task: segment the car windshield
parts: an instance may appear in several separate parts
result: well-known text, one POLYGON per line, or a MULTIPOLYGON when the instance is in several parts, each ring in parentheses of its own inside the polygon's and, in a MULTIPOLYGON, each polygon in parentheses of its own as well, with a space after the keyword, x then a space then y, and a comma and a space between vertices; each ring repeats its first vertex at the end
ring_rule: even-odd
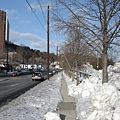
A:
POLYGON ((38 75, 42 73, 34 73, 34 75, 38 75))
POLYGON ((44 76, 45 75, 47 74, 47 70, 41 70, 41 72, 44 76))

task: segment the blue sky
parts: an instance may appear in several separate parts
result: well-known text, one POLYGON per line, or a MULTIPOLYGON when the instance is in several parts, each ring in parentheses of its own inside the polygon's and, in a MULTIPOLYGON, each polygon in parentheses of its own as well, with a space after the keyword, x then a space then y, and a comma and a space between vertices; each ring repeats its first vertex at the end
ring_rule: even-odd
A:
MULTIPOLYGON (((6 11, 9 20, 10 28, 10 35, 9 40, 14 43, 19 45, 23 45, 28 46, 33 49, 36 49, 42 51, 47 51, 46 44, 47 46, 47 35, 46 31, 47 21, 46 22, 47 16, 47 7, 42 7, 42 11, 39 5, 38 0, 28 0, 28 1, 32 7, 33 8, 35 9, 35 12, 40 21, 37 19, 27 3, 26 0, 0 0, 0 9, 6 11), (43 12, 44 14, 41 13, 43 12)), ((50 52, 56 52, 56 46, 58 46, 60 45, 60 41, 62 41, 62 39, 61 35, 56 35, 55 32, 54 33, 51 27, 50 29, 50 52)), ((53 0, 40 0, 40 3, 43 5, 53 4, 55 3, 51 1, 53 0)), ((51 23, 52 22, 50 18, 50 25, 51 23)), ((51 14, 50 15, 51 17, 51 14)))

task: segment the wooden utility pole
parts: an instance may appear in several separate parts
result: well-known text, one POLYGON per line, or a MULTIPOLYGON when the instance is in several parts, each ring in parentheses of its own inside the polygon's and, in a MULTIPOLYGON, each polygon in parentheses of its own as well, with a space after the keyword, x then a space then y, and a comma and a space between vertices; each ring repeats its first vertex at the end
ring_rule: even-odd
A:
POLYGON ((49 81, 49 4, 48 6, 47 19, 47 77, 49 81))
POLYGON ((7 39, 7 72, 9 72, 9 67, 8 56, 8 50, 9 44, 7 39))
POLYGON ((50 19, 49 21, 50 17, 49 18, 50 14, 49 16, 50 11, 50 7, 57 6, 55 5, 51 4, 53 5, 39 5, 42 7, 47 7, 47 78, 49 81, 49 40, 50 42, 49 37, 50 36, 49 33, 50 32, 49 29, 50 19))
MULTIPOLYGON (((50 9, 49 11, 50 7, 58 6, 56 5, 50 4, 52 5, 40 5, 40 7, 47 7, 48 11, 47 9, 47 77, 49 81, 49 15, 50 9)), ((29 0, 26 0, 27 4, 28 4, 32 11, 35 15, 37 18, 38 20, 38 18, 35 13, 35 11, 31 6, 28 1, 29 0)))
POLYGON ((57 48, 57 52, 56 50, 57 60, 57 66, 58 64, 58 45, 57 48))

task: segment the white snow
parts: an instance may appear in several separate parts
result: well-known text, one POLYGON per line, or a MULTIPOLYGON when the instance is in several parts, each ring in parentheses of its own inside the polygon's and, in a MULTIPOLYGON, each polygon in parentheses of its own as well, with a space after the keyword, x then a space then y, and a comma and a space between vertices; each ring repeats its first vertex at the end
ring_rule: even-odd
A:
POLYGON ((68 94, 76 98, 76 107, 77 116, 78 120, 120 120, 120 81, 120 64, 118 63, 114 65, 116 66, 110 66, 108 67, 109 75, 108 73, 109 78, 109 82, 107 83, 102 84, 102 71, 95 71, 89 64, 89 66, 88 70, 86 65, 86 69, 87 73, 91 73, 91 76, 88 78, 82 80, 82 84, 81 82, 77 87, 75 82, 72 82, 72 81, 67 75, 65 79, 68 85, 68 94), (95 72, 92 72, 93 71, 95 72))
POLYGON ((41 83, 27 92, 10 102, 6 105, 0 108, 0 120, 61 120, 58 114, 55 112, 59 104, 62 100, 62 97, 60 92, 62 75, 63 74, 68 87, 68 94, 76 98, 76 111, 77 119, 80 120, 120 120, 120 63, 116 63, 114 66, 110 66, 108 67, 109 75, 108 73, 109 81, 110 82, 102 84, 102 72, 101 70, 97 71, 93 69, 91 65, 85 65, 84 67, 84 71, 92 75, 90 77, 85 79, 82 76, 82 81, 77 87, 76 85, 76 81, 72 81, 72 78, 70 78, 63 72, 60 73, 55 75, 56 76, 51 77, 49 81, 47 80, 41 83))
MULTIPOLYGON (((42 82, 38 85, 14 100, 9 103, 1 108, 0 109, 0 120, 44 120, 44 115, 48 112, 55 111, 58 105, 62 100, 61 93, 60 94, 61 80, 61 74, 59 74, 55 77, 54 75, 49 81, 47 80, 43 82, 42 82)), ((52 119, 51 116, 54 117, 53 114, 50 114, 49 119, 50 120, 52 119)))
POLYGON ((59 116, 59 114, 50 112, 49 112, 44 116, 45 118, 45 120, 61 120, 59 116))

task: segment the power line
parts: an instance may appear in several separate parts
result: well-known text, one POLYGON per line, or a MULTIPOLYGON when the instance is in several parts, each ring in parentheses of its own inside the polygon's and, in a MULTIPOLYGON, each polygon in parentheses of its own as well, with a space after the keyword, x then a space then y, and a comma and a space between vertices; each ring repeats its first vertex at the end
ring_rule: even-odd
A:
MULTIPOLYGON (((40 5, 41 11, 42 9, 42 7, 48 7, 48 6, 53 7, 58 6, 55 4, 45 5, 41 5, 40 1, 38 0, 40 5)), ((56 46, 52 40, 52 39, 51 35, 50 38, 52 42, 51 42, 56 49, 56 46)), ((49 7, 49 12, 50 12, 50 8, 49 7)), ((43 15, 44 17, 44 12, 43 15)), ((46 19, 46 21, 47 21, 47 20, 46 19)))
POLYGON ((49 22, 50 14, 49 16, 50 11, 50 7, 52 6, 56 6, 55 5, 42 5, 40 6, 47 7, 47 77, 49 81, 49 40, 50 42, 49 37, 49 28, 50 20, 49 22))
MULTIPOLYGON (((45 28, 41 22, 39 18, 35 12, 36 10, 32 7, 28 1, 29 0, 26 0, 27 3, 31 10, 32 11, 39 22, 44 29, 46 33, 48 32, 45 28)), ((47 21, 44 14, 42 7, 47 7, 48 6, 53 7, 58 5, 55 4, 54 6, 53 4, 49 5, 41 5, 40 0, 37 0, 41 9, 42 13, 43 16, 45 21, 47 21)), ((52 40, 51 35, 50 37, 52 42, 51 42, 56 49, 56 46, 52 40)))
POLYGON ((28 1, 29 0, 26 0, 27 3, 31 9, 32 12, 33 10, 33 9, 28 1))
MULTIPOLYGON (((35 12, 36 10, 32 7, 28 1, 29 0, 26 0, 26 1, 29 6, 31 10, 34 14, 37 19, 43 28, 44 28, 45 32, 47 32, 47 31, 43 25, 35 12)), ((42 7, 42 6, 45 7, 48 5, 41 5, 40 0, 37 0, 40 6, 44 20, 47 21, 44 14, 42 7)), ((50 36, 53 46, 55 46, 56 49, 56 46, 53 42, 51 37, 50 36)), ((51 4, 50 6, 57 6, 52 4, 51 4)))
MULTIPOLYGON (((27 4, 28 4, 31 10, 34 13, 35 16, 39 22, 41 24, 47 34, 47 31, 41 22, 36 13, 35 13, 35 9, 34 8, 33 9, 29 2, 28 2, 28 0, 26 0, 27 4)), ((46 19, 43 11, 42 6, 44 7, 46 7, 47 5, 41 5, 40 0, 37 0, 40 6, 43 16, 44 17, 45 21, 48 21, 46 19)), ((55 44, 53 43, 53 40, 52 43, 54 44, 55 48, 56 48, 55 44)), ((56 6, 52 4, 51 6, 56 6)), ((51 38, 51 37, 50 37, 51 38)), ((51 39, 52 40, 52 39, 51 39)))
POLYGON ((34 14, 37 19, 46 32, 47 32, 44 26, 43 25, 35 12, 35 9, 31 7, 30 2, 29 4, 28 0, 26 0, 26 1, 29 6, 31 10, 34 14))
MULTIPOLYGON (((50 36, 51 38, 51 42, 56 50, 56 46, 59 46, 55 44, 54 43, 52 39, 52 36, 50 36)), ((54 30, 52 31, 53 33, 56 37, 57 41, 58 41, 57 35, 56 34, 54 30)), ((51 0, 51 5, 54 5, 52 3, 54 2, 51 0)), ((52 8, 55 6, 57 6, 57 1, 54 6, 52 8)), ((55 15, 51 12, 53 11, 49 11, 53 14, 51 15, 55 15)))
POLYGON ((42 8, 41 6, 42 6, 40 2, 40 0, 37 0, 39 4, 40 8, 41 9, 44 20, 47 21, 42 8))

